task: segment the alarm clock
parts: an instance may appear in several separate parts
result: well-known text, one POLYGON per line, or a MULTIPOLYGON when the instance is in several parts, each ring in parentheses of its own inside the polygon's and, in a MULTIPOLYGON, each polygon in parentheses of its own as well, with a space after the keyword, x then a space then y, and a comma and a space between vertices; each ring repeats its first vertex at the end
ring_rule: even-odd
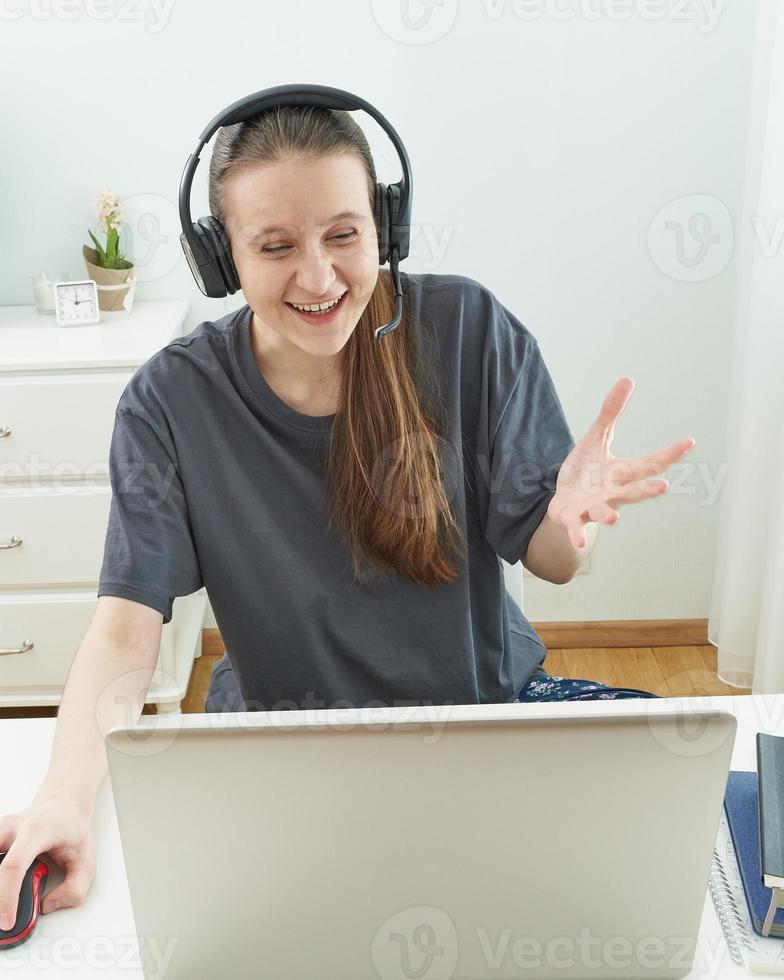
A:
POLYGON ((100 314, 96 281, 88 279, 75 281, 56 281, 53 286, 57 326, 96 324, 100 322, 100 314))

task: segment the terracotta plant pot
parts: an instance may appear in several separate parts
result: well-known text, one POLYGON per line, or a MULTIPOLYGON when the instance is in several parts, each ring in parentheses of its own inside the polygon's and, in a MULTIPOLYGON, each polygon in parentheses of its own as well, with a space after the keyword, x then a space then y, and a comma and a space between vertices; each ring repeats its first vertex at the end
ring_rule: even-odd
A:
POLYGON ((83 244, 83 254, 89 277, 96 281, 99 300, 99 310, 104 311, 131 310, 135 288, 136 274, 135 269, 131 263, 126 269, 109 269, 98 265, 98 255, 95 249, 83 244))

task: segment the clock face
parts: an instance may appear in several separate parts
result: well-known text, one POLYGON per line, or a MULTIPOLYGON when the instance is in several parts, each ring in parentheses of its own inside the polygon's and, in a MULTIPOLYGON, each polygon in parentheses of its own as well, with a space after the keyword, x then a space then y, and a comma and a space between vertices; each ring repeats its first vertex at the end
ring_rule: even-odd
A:
POLYGON ((59 311, 59 319, 63 322, 78 322, 88 319, 95 319, 97 315, 97 306, 95 292, 95 288, 91 282, 64 283, 57 287, 57 303, 59 311))

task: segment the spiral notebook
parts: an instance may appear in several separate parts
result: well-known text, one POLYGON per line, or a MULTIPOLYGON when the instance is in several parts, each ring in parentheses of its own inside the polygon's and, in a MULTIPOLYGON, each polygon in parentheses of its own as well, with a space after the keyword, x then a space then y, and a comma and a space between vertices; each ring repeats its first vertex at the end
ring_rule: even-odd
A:
MULTIPOLYGON (((757 934, 752 926, 750 911, 726 813, 722 810, 719 829, 709 884, 709 890, 724 937, 731 957, 736 964, 745 966, 748 971, 754 973, 768 973, 784 975, 784 938, 765 938, 757 934)), ((756 794, 756 773, 743 773, 730 771, 728 782, 728 794, 742 785, 746 790, 753 784, 756 794)), ((756 821, 750 821, 749 826, 753 827, 756 821)), ((755 847, 759 850, 758 837, 755 847)))

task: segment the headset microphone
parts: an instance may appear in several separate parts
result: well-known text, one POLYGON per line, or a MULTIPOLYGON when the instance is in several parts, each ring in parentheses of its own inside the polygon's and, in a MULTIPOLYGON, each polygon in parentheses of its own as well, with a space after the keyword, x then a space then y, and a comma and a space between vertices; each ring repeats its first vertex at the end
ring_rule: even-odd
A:
POLYGON ((179 212, 182 229, 180 241, 189 266, 199 288, 205 296, 219 298, 235 293, 241 286, 232 254, 228 236, 220 221, 211 214, 192 222, 190 207, 191 187, 200 152, 218 128, 240 122, 273 107, 296 106, 315 106, 346 111, 363 110, 375 118, 395 146, 403 171, 401 180, 388 186, 377 181, 374 200, 374 220, 378 232, 379 264, 384 265, 388 260, 395 299, 395 315, 391 322, 375 329, 374 336, 378 340, 396 328, 402 320, 402 290, 398 265, 409 253, 412 200, 411 168, 406 150, 396 131, 380 112, 368 102, 346 91, 326 86, 305 84, 301 85, 283 85, 261 90, 233 103, 213 118, 199 136, 197 145, 186 162, 179 187, 179 212))

